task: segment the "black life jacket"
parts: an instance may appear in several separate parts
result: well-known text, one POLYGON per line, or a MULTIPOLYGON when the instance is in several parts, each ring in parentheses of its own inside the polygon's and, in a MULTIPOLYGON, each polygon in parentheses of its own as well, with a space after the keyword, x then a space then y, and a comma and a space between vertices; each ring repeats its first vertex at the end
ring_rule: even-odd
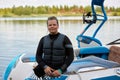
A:
POLYGON ((48 35, 44 37, 43 46, 43 50, 44 56, 43 54, 43 59, 47 65, 48 65, 54 68, 58 68, 64 64, 65 56, 66 58, 65 53, 65 48, 63 44, 65 35, 61 34, 59 34, 57 38, 55 40, 51 40, 49 35, 48 35))

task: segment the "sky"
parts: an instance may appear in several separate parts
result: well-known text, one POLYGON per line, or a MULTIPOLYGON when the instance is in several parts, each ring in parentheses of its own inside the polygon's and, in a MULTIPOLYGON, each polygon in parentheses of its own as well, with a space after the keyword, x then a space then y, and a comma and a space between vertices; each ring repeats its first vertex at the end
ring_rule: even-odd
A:
MULTIPOLYGON (((91 0, 0 0, 0 8, 4 8, 13 7, 13 5, 18 6, 23 6, 27 5, 31 6, 35 6, 35 7, 43 5, 43 6, 47 5, 48 6, 59 5, 57 6, 62 5, 68 5, 69 6, 76 5, 80 6, 80 5, 84 6, 89 5, 91 4, 91 0)), ((120 0, 105 0, 104 5, 110 7, 120 7, 120 0)))

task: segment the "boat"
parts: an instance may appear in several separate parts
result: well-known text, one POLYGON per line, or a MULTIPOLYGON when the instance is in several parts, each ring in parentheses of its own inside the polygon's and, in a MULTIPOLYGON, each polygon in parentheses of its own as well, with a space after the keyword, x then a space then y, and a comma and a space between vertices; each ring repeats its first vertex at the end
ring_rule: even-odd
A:
MULTIPOLYGON (((76 39, 78 43, 78 48, 75 48, 74 51, 74 60, 65 73, 64 73, 59 77, 53 77, 45 76, 43 80, 120 80, 120 39, 118 39, 109 43, 105 45, 102 45, 102 43, 99 39, 95 38, 96 35, 99 30, 107 20, 107 16, 105 11, 104 8, 104 0, 92 0, 91 4, 92 8, 92 15, 91 12, 83 14, 83 23, 87 23, 88 24, 82 32, 82 33, 78 35, 76 39), (98 27, 94 33, 93 36, 87 36, 84 34, 91 26, 97 22, 97 21, 101 21, 100 25, 98 27), (96 13, 94 6, 96 6, 100 7, 103 14, 101 15, 96 13), (92 16, 92 20, 87 18, 91 18, 92 16)), ((35 59, 35 55, 33 54, 21 54, 17 56, 9 63, 3 75, 3 80, 42 80, 42 78, 37 78, 33 71, 34 67, 37 66, 37 63, 35 59)))

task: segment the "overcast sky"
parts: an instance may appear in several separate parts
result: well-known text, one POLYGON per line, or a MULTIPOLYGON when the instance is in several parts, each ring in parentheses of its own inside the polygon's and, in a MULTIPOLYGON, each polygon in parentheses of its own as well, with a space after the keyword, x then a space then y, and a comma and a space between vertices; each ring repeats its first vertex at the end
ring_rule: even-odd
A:
MULTIPOLYGON (((91 4, 91 0, 0 0, 0 8, 11 7, 14 5, 17 6, 23 6, 27 5, 34 6, 39 6, 44 5, 42 6, 46 5, 50 6, 55 5, 59 5, 57 6, 62 5, 70 5, 68 6, 76 5, 80 6, 80 5, 84 6, 89 5, 91 4)), ((120 7, 120 0, 105 0, 105 1, 104 5, 110 7, 108 6, 120 7)))

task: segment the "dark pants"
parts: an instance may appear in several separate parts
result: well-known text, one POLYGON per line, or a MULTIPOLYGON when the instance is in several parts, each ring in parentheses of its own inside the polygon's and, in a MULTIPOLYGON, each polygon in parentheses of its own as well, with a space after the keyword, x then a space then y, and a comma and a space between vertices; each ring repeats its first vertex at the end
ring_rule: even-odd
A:
POLYGON ((45 73, 43 69, 43 67, 42 69, 39 65, 37 66, 36 66, 33 70, 36 76, 40 78, 41 77, 45 75, 45 73))

